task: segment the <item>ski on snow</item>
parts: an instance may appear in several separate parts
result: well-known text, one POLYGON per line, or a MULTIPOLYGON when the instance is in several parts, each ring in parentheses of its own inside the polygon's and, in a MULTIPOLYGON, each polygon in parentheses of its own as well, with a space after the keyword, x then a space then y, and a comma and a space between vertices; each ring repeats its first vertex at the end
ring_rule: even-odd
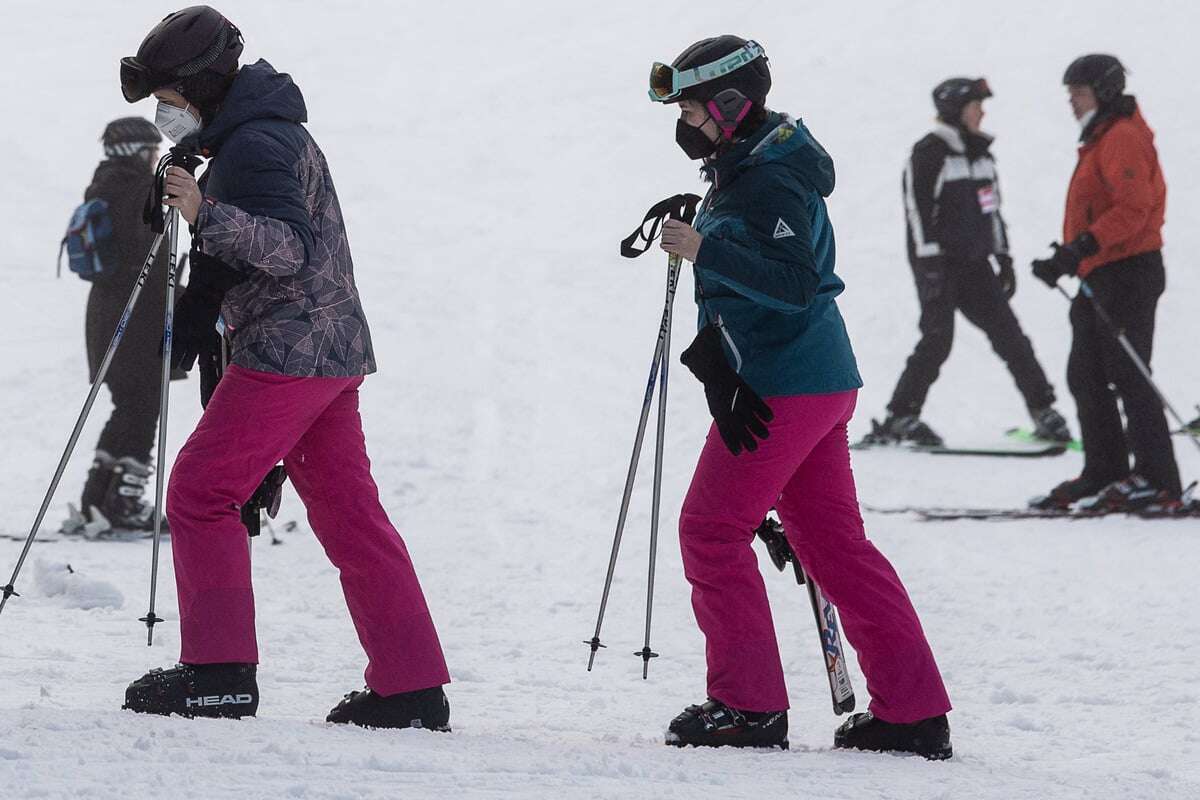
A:
POLYGON ((860 442, 850 446, 854 450, 879 450, 922 453, 949 456, 973 456, 1019 458, 1027 458, 1050 457, 1064 454, 1068 448, 1065 443, 1039 442, 998 442, 994 444, 985 443, 963 446, 926 446, 910 444, 879 444, 860 442))
POLYGON ((1200 499, 1195 496, 1195 483, 1184 491, 1181 507, 1170 509, 1145 509, 1138 511, 1111 511, 1106 509, 1077 506, 1064 509, 1014 508, 990 508, 919 506, 875 507, 862 503, 860 507, 864 512, 891 515, 907 514, 916 516, 923 521, 979 520, 983 521, 998 520, 1062 519, 1069 520, 1097 519, 1103 517, 1123 517, 1129 519, 1153 520, 1172 519, 1200 519, 1200 499))

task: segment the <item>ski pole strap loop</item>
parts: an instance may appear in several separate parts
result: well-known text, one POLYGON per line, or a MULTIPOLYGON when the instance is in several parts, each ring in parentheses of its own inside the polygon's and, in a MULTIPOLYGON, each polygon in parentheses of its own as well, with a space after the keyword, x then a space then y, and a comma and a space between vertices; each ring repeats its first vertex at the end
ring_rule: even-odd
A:
POLYGON ((173 147, 160 160, 156 168, 154 184, 143 208, 143 220, 154 233, 163 233, 165 225, 165 215, 162 200, 165 194, 164 188, 166 169, 171 166, 177 166, 186 170, 189 174, 194 175, 196 170, 204 161, 191 150, 178 145, 173 147))
POLYGON ((663 221, 668 218, 679 220, 689 224, 694 220, 697 206, 702 198, 693 194, 677 194, 661 201, 652 206, 646 214, 641 224, 627 237, 621 241, 620 252, 625 258, 635 258, 648 251, 655 240, 659 237, 663 221))

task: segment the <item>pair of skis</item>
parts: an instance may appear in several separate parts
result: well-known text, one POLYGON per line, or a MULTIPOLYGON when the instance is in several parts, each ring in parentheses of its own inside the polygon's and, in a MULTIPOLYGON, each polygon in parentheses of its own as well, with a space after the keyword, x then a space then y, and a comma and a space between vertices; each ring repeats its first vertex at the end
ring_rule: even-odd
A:
POLYGON ((989 508, 920 506, 874 507, 863 503, 862 510, 870 513, 896 515, 903 514, 915 515, 922 521, 942 521, 975 520, 985 521, 1047 519, 1082 520, 1113 516, 1121 516, 1132 519, 1154 520, 1167 519, 1200 519, 1200 495, 1197 491, 1198 484, 1194 482, 1183 491, 1179 504, 1166 507, 1151 506, 1129 511, 1115 511, 1104 507, 1078 504, 1065 508, 989 508))
POLYGON ((855 707, 855 698, 842 648, 836 610, 832 603, 825 597, 813 579, 805 574, 787 539, 783 528, 779 521, 769 515, 755 531, 755 535, 762 540, 773 563, 781 573, 791 564, 798 585, 805 585, 813 611, 829 682, 834 713, 838 715, 852 711, 855 707))

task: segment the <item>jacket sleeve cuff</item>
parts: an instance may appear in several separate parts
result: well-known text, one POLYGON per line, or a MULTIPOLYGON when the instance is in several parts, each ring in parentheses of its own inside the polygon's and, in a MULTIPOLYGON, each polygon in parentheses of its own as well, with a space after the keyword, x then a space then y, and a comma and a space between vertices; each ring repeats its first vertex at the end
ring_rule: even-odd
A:
POLYGON ((193 237, 197 244, 197 247, 203 252, 204 250, 202 233, 209 220, 212 207, 215 203, 214 199, 206 195, 202 199, 193 229, 193 237))

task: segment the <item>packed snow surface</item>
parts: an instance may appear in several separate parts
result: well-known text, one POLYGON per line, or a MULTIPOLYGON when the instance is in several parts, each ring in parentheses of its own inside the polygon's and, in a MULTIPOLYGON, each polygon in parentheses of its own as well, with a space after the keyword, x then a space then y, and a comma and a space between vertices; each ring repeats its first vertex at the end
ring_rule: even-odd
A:
MULTIPOLYGON (((673 529, 708 422, 700 390, 685 370, 674 369, 666 440, 663 524, 649 681, 640 678, 649 500, 649 442, 594 672, 584 670, 638 409, 661 310, 664 258, 619 259, 616 244, 658 198, 703 188, 673 142, 673 112, 645 101, 646 68, 701 37, 727 31, 760 39, 772 57, 775 107, 803 117, 838 162, 839 185, 830 204, 847 291, 840 301, 866 381, 851 435, 860 436, 883 407, 916 335, 916 301, 904 255, 899 173, 908 148, 931 124, 930 87, 949 74, 986 75, 997 95, 986 104, 1021 281, 1014 305, 1073 417, 1063 377, 1070 336, 1064 301, 1028 277, 1027 264, 1057 238, 1077 133, 1059 77, 1072 57, 1092 50, 1119 54, 1154 129, 1170 191, 1165 255, 1170 285, 1160 305, 1154 368, 1182 414, 1200 397, 1200 364, 1195 356, 1200 200, 1194 45, 1200 10, 1193 2, 812 3, 229 2, 220 6, 247 34, 247 58, 264 57, 297 79, 338 186, 381 370, 363 388, 365 428, 383 498, 414 557, 451 665, 452 735, 370 731, 326 726, 323 714, 360 681, 363 662, 336 580, 291 493, 280 518, 302 523, 277 546, 254 542, 263 697, 258 718, 239 722, 138 717, 119 709, 127 682, 179 654, 170 545, 162 552, 156 642, 145 645, 151 543, 37 542, 0 622, 0 784, 9 798, 781 797, 816 798, 1187 798, 1200 796, 1200 622, 1196 618, 1200 527, 1194 522, 1095 521, 931 524, 868 512, 868 531, 904 577, 952 692, 955 759, 945 763, 831 751, 833 717, 806 596, 762 558, 791 687, 791 751, 781 753, 675 750, 660 744, 668 720, 704 694, 703 642, 693 622, 673 529)), ((0 371, 0 533, 21 537, 28 530, 86 392, 82 324, 86 285, 52 276, 56 244, 100 154, 97 138, 107 119, 154 109, 122 103, 116 66, 171 4, 8 1, 0 31, 1 163, 7 189, 0 197, 0 316, 6 324, 0 371)), ((870 452, 854 456, 862 501, 874 505, 1016 505, 1080 469, 1079 456, 1007 461, 870 452)), ((925 413, 951 441, 987 441, 1025 418, 1019 396, 981 333, 964 325, 925 413)), ((79 490, 108 405, 103 394, 46 520, 54 528, 79 490)), ((167 437, 173 454, 199 417, 195 379, 174 386, 167 437)), ((689 277, 677 302, 676 356, 693 327, 689 277)), ((1175 441, 1186 482, 1200 471, 1194 447, 1175 441)), ((1 581, 19 555, 20 542, 0 540, 1 581)), ((853 678, 863 707, 867 691, 855 664, 853 678)))

